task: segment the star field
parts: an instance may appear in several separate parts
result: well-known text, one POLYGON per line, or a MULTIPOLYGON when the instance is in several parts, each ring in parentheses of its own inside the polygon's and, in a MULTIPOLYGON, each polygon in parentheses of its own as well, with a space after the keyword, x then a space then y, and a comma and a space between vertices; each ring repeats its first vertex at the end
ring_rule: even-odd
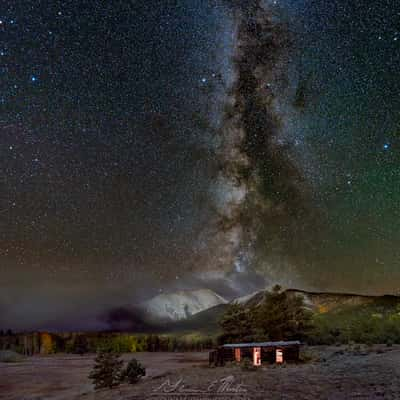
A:
POLYGON ((12 304, 14 293, 24 291, 19 308, 39 291, 34 302, 46 302, 54 291, 58 293, 53 300, 63 308, 66 298, 98 292, 103 302, 132 302, 139 296, 160 291, 169 280, 178 280, 183 270, 190 268, 191 242, 204 223, 208 211, 201 203, 209 181, 209 154, 204 134, 192 120, 204 111, 204 89, 217 81, 214 51, 218 48, 215 37, 222 24, 218 23, 219 11, 204 3, 193 6, 187 2, 181 5, 152 2, 101 3, 97 1, 65 2, 9 1, 2 6, 0 30, 0 96, 0 162, 2 194, 0 204, 1 234, 0 252, 4 291, 0 303, 12 304))
POLYGON ((369 290, 381 292, 398 291, 397 287, 387 280, 387 276, 397 276, 400 255, 393 244, 396 240, 399 223, 399 151, 399 74, 397 66, 400 61, 399 35, 400 21, 400 8, 393 1, 348 3, 336 1, 326 5, 318 4, 303 10, 304 47, 306 51, 302 55, 304 74, 312 73, 309 108, 305 110, 302 127, 305 143, 315 163, 314 178, 318 177, 318 196, 328 215, 328 231, 325 245, 319 249, 318 267, 330 272, 318 284, 332 286, 332 282, 348 289, 369 290), (353 277, 358 275, 363 278, 355 285, 353 277), (343 256, 339 261, 332 262, 332 257, 343 256), (375 264, 376 256, 380 259, 381 263, 375 264))

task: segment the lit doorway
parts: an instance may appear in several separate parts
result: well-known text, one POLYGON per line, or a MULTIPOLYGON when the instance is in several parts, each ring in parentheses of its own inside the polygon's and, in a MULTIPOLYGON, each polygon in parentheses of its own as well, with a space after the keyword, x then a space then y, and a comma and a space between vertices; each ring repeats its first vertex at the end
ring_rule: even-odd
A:
POLYGON ((256 366, 261 366, 261 348, 259 347, 254 347, 253 350, 253 365, 256 366))
POLYGON ((235 348, 235 361, 239 363, 241 362, 241 349, 239 348, 235 348))
POLYGON ((280 364, 283 363, 284 360, 283 355, 283 350, 281 349, 276 349, 276 363, 280 364))

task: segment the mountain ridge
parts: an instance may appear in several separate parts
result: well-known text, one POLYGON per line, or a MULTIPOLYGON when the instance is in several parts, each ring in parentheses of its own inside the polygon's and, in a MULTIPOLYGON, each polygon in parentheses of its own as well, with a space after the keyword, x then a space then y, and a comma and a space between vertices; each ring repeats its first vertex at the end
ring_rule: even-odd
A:
MULTIPOLYGON (((317 314, 328 314, 328 313, 359 306, 377 305, 381 304, 382 308, 391 308, 400 303, 400 296, 392 295, 363 295, 347 293, 331 292, 316 292, 294 289, 283 290, 290 295, 302 296, 306 307, 317 314)), ((266 294, 270 290, 260 290, 249 295, 240 297, 232 300, 228 303, 216 305, 193 315, 186 319, 181 320, 169 325, 170 329, 181 331, 188 331, 193 330, 207 332, 216 331, 219 329, 218 322, 230 304, 237 302, 249 307, 254 306, 262 302, 266 294)))

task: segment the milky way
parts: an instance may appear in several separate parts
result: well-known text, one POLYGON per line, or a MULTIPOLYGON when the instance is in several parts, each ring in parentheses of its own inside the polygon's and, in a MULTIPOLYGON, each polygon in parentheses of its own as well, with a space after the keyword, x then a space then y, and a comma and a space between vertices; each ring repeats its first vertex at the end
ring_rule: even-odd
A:
POLYGON ((246 274, 258 272, 258 286, 266 285, 265 279, 287 281, 290 276, 288 269, 291 248, 285 247, 290 236, 294 234, 291 224, 296 223, 304 208, 306 191, 301 175, 289 156, 290 143, 283 140, 284 117, 279 106, 290 94, 288 88, 289 55, 293 45, 288 27, 274 10, 257 0, 243 4, 231 4, 235 27, 235 46, 232 56, 234 81, 228 91, 224 117, 219 134, 223 137, 217 152, 222 167, 216 182, 216 203, 220 218, 218 222, 219 231, 216 242, 218 257, 209 260, 213 273, 225 273, 229 284, 238 290, 246 286, 246 274), (277 276, 271 276, 275 269, 277 276))

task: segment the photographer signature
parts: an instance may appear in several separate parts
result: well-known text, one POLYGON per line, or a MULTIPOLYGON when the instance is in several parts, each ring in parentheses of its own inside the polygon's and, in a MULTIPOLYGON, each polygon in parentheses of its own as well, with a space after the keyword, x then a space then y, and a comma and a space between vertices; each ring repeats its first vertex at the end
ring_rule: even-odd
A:
POLYGON ((153 389, 153 392, 158 393, 168 394, 175 393, 185 394, 192 393, 222 393, 239 394, 247 392, 246 385, 241 383, 237 384, 234 376, 230 375, 221 379, 215 380, 210 383, 206 389, 202 389, 190 387, 186 385, 183 378, 179 379, 177 382, 173 383, 168 379, 162 383, 159 387, 153 389))

